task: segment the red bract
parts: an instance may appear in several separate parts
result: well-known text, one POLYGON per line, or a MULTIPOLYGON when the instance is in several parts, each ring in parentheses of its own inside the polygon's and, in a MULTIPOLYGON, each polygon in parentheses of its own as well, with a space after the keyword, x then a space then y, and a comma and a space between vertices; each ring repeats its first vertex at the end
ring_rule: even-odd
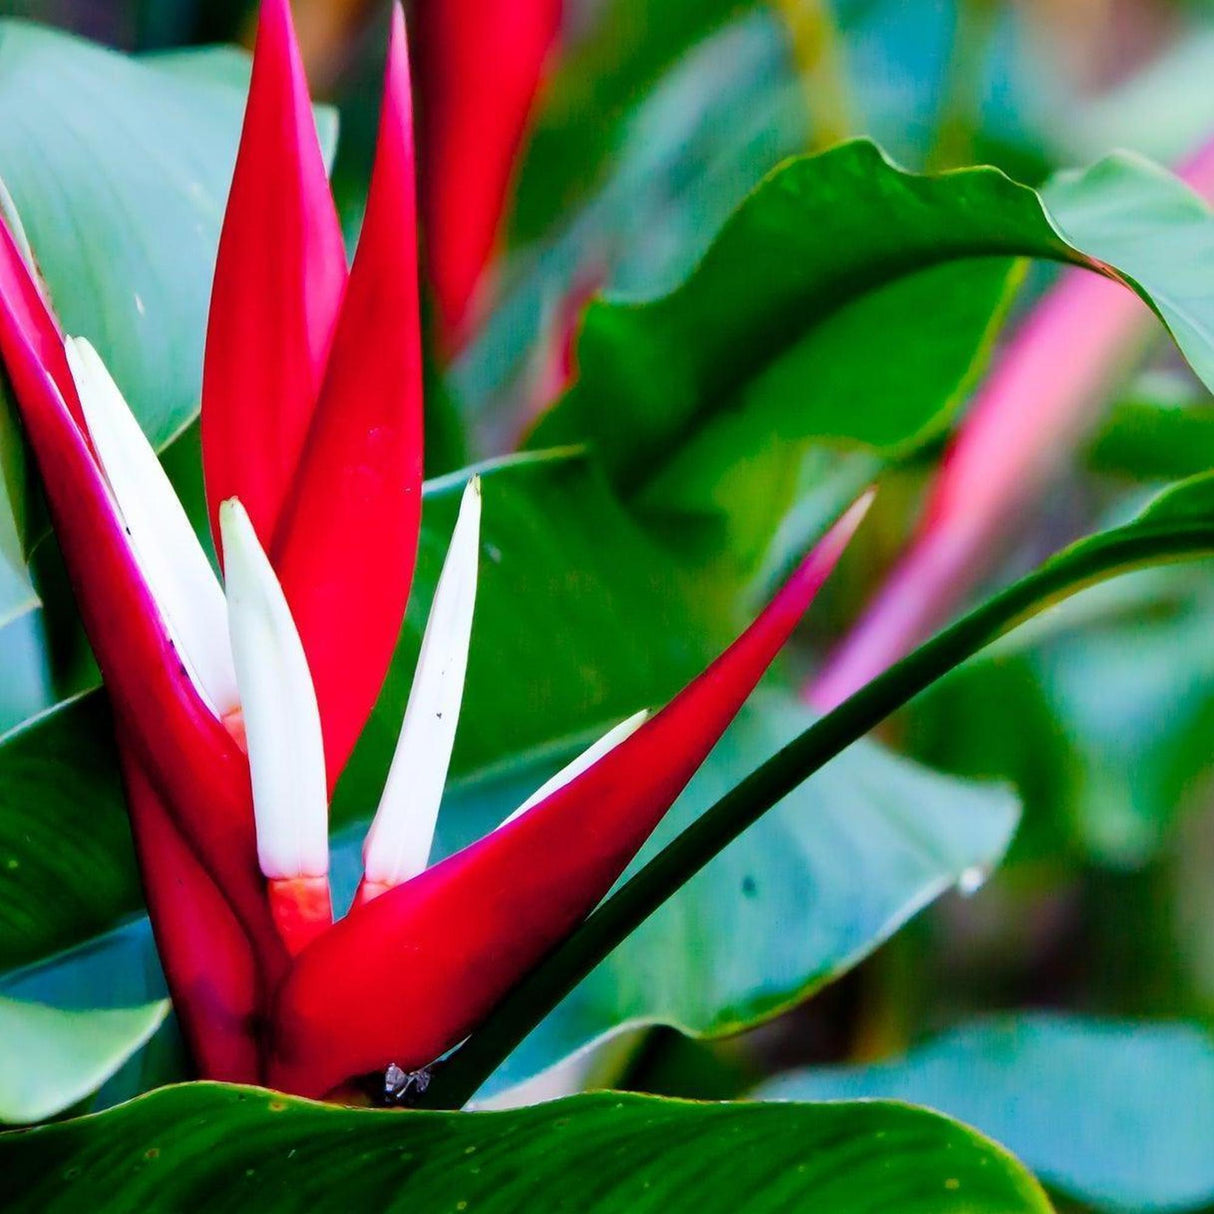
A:
POLYGON ((200 1073, 213 1078, 270 1082, 320 1096, 371 1070, 427 1064, 472 1030, 507 990, 601 900, 704 759, 800 619, 860 520, 866 501, 842 518, 745 634, 660 714, 620 725, 483 840, 428 868, 432 835, 455 733, 475 604, 481 502, 479 477, 471 477, 431 611, 397 749, 366 848, 366 876, 352 912, 333 925, 328 892, 327 801, 386 674, 408 598, 421 522, 422 408, 410 91, 403 14, 395 12, 376 164, 357 256, 347 276, 285 0, 263 4, 249 104, 219 255, 206 354, 203 429, 208 498, 226 569, 221 589, 159 464, 96 353, 82 339, 63 338, 9 230, 0 227, 0 344, 86 627, 111 698, 140 865, 163 966, 200 1073), (407 970, 405 986, 384 982, 385 970, 407 970))
POLYGON ((369 1071, 388 1057, 407 1070, 421 1067, 461 1040, 518 979, 594 907, 640 848, 719 739, 795 627, 843 551, 868 507, 865 498, 835 525, 746 632, 671 703, 577 777, 478 842, 384 894, 329 931, 302 955, 281 992, 270 1080, 304 1094, 321 1095, 348 1075, 369 1071), (385 957, 406 977, 401 988, 415 993, 399 1002, 382 999, 385 957))
POLYGON ((416 42, 425 104, 422 113, 422 148, 426 172, 420 185, 429 267, 447 348, 456 349, 466 336, 485 283, 486 270, 497 242, 517 154, 527 128, 545 66, 559 34, 563 0, 422 0, 417 12, 416 42))
POLYGON ((204 370, 202 430, 207 492, 216 540, 219 502, 239 496, 277 569, 306 649, 321 708, 331 786, 344 764, 378 692, 396 640, 412 577, 420 512, 422 391, 409 71, 402 16, 395 16, 376 163, 364 228, 348 290, 344 254, 286 0, 264 3, 247 114, 218 255, 204 370))

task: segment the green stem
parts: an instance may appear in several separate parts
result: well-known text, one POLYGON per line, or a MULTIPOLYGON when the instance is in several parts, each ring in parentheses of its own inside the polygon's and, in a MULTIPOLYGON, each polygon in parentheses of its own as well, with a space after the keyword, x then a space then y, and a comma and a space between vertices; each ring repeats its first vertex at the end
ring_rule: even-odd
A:
POLYGON ((1067 550, 938 634, 793 740, 722 798, 626 882, 515 987, 474 1034, 437 1068, 423 1102, 428 1107, 458 1108, 467 1102, 529 1032, 586 976, 657 909, 737 837, 821 767, 944 674, 1031 615, 1093 583, 1143 565, 1214 554, 1214 524, 1194 518, 1166 527, 1138 523, 1106 533, 1067 550))

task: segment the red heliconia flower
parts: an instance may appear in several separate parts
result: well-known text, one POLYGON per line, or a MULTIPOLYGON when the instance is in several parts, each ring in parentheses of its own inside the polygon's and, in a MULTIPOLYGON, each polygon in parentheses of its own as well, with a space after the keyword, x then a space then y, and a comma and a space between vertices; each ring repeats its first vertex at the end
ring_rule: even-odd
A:
POLYGON ((488 268, 497 245, 516 162, 545 72, 560 32, 564 0, 420 0, 413 25, 423 103, 421 119, 423 178, 420 184, 426 251, 444 343, 449 351, 457 349, 466 337, 488 290, 488 268))
POLYGON ((664 710, 624 721, 479 842, 430 867, 430 850, 457 725, 475 606, 481 508, 480 478, 470 477, 430 613, 399 740, 364 851, 365 875, 350 913, 334 924, 328 879, 328 797, 377 696, 398 637, 412 578, 421 513, 422 400, 410 87, 403 15, 395 11, 374 177, 357 254, 347 274, 286 0, 264 0, 242 142, 219 248, 204 371, 202 431, 207 493, 225 577, 221 586, 146 438, 96 352, 83 338, 63 338, 15 236, 0 224, 0 345, 88 633, 111 698, 141 871, 165 973, 201 1074, 322 1096, 371 1071, 425 1066, 463 1038, 520 977, 601 900, 697 769, 800 619, 862 517, 866 498, 836 524, 749 629, 664 710), (407 968, 407 990, 382 980, 385 969, 407 968))

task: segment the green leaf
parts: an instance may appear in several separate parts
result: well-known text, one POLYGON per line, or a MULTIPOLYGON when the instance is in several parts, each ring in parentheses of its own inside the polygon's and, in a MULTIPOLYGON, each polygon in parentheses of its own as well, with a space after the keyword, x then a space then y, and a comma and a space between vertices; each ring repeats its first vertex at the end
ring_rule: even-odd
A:
POLYGON ((1205 1031, 1183 1024, 1150 1024, 1043 1014, 1026 1014, 981 1021, 951 1031, 912 1051, 906 1058, 862 1067, 821 1068, 789 1073, 763 1085, 755 1092, 759 1099, 811 1101, 891 1098, 926 1105, 968 1123, 1011 1149, 1054 1188, 1108 1211, 1186 1210, 1214 1203, 1214 1158, 1209 1149, 1209 1128, 1214 1122, 1214 1043, 1205 1031))
MULTIPOLYGON (((88 337, 102 354, 155 447, 165 446, 198 412, 205 327, 218 237, 240 131, 249 72, 249 56, 236 50, 214 49, 135 59, 24 20, 0 19, 0 179, 23 226, 55 308, 67 332, 88 337)), ((22 457, 8 403, 0 400, 0 572, 0 623, 37 605, 24 569, 22 457)), ((317 125, 329 156, 337 142, 335 113, 321 109, 317 125)))
POLYGON ((1197 391, 1189 379, 1178 376, 1148 376, 1113 406, 1101 430, 1095 436, 1088 454, 1088 463, 1094 471, 1152 481, 1167 481, 1198 474, 1214 466, 1214 407, 1208 393, 1197 391))
MULTIPOLYGON (((1020 810, 1007 791, 944 778, 863 741, 807 781, 701 872, 611 954, 511 1056, 481 1097, 531 1077, 570 1055, 625 1028, 662 1024, 696 1036, 728 1035, 778 1014, 854 967, 926 904, 958 883, 972 891, 999 862, 1016 828, 1020 810)), ((814 719, 791 695, 768 693, 754 699, 628 871, 635 872, 750 770, 757 756, 772 754, 814 719)))
MULTIPOLYGON (((154 445, 161 448, 197 412, 206 316, 218 237, 241 125, 248 74, 248 57, 236 51, 207 51, 134 59, 55 31, 21 21, 0 21, 0 174, 14 199, 57 312, 68 332, 87 336, 102 354, 154 445)), ((323 117, 320 130, 331 146, 337 129, 331 115, 323 117)))
POLYGON ((0 1058, 0 1121, 12 1124, 32 1123, 54 1116, 92 1093, 150 1038, 169 1012, 167 999, 137 1007, 86 1011, 72 1011, 0 997, 0 1039, 5 1042, 0 1058))
POLYGON ((939 431, 973 379, 1000 311, 1012 258, 1035 257, 1118 271, 1154 306, 1199 374, 1214 382, 1214 300, 1207 267, 1214 256, 1214 218, 1203 203, 1174 178, 1147 162, 1127 155, 1113 156, 1081 174, 1062 176, 1042 197, 991 168, 924 176, 901 171, 870 142, 858 141, 788 163, 771 174, 735 212, 695 271, 670 295, 643 302, 605 300, 589 307, 578 347, 579 381, 534 433, 535 443, 592 441, 616 484, 654 510, 678 495, 666 482, 718 426, 741 458, 751 457, 775 436, 787 444, 826 439, 898 455, 939 431))
POLYGON ((732 788, 603 902, 593 913, 505 996, 496 1009, 444 1063, 424 1099, 435 1107, 461 1107, 562 1000, 672 896, 812 775, 942 676, 1029 617, 1085 587, 1129 570, 1214 553, 1214 499, 1210 478, 1200 477, 1173 487, 1132 522, 1074 544, 931 639, 801 733, 732 788))
POLYGON ((1171 525, 1182 527, 1187 524, 1200 525, 1214 520, 1214 469, 1189 478, 1165 490, 1154 499, 1143 512, 1135 526, 1144 531, 1162 527, 1166 529, 1171 525))
POLYGON ((115 923, 119 916, 139 909, 142 903, 106 701, 97 692, 54 709, 0 737, 0 970, 23 964, 75 943, 115 923))
POLYGON ((826 1106, 702 1105, 612 1094, 585 1096, 506 1113, 453 1114, 339 1109, 276 1096, 272 1093, 207 1084, 165 1089, 108 1113, 0 1139, 0 1195, 7 1207, 46 1211, 181 1211, 205 1208, 351 1209, 511 1211, 526 1207, 587 1212, 695 1209, 705 1214, 815 1209, 843 1214, 1043 1214, 1051 1208, 1034 1180, 1008 1155, 972 1131, 929 1112, 884 1103, 826 1106))
POLYGON ((221 217, 235 154, 244 101, 240 85, 155 67, 24 21, 0 23, 0 106, 7 117, 0 134, 0 173, 14 198, 53 301, 67 331, 89 336, 106 360, 156 447, 163 445, 197 410, 205 316, 221 217))

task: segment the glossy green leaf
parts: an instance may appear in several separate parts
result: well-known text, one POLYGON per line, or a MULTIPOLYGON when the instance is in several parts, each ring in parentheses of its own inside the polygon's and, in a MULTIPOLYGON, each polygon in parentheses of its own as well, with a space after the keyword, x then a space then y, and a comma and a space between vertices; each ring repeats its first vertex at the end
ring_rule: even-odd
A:
POLYGON ((96 692, 51 711, 0 737, 0 970, 20 965, 77 942, 116 922, 119 916, 139 909, 142 903, 107 708, 103 697, 96 692))
MULTIPOLYGON (((13 197, 58 314, 69 332, 87 336, 103 356, 155 446, 161 447, 197 412, 201 379, 201 358, 214 257, 241 124, 248 73, 248 57, 234 51, 203 51, 137 60, 37 25, 11 20, 0 23, 0 174, 13 197)), ((331 115, 325 115, 320 127, 331 152, 337 130, 331 115)))
POLYGON ((500 1212, 529 1208, 589 1212, 690 1210, 752 1214, 809 1208, 851 1214, 1042 1214, 1051 1208, 1034 1180, 1008 1155, 973 1132, 934 1114, 891 1104, 820 1106, 702 1105, 611 1094, 585 1096, 509 1113, 451 1114, 345 1110, 283 1098, 259 1090, 194 1085, 163 1090, 101 1116, 0 1138, 0 1197, 6 1209, 113 1212, 256 1207, 269 1211, 326 1208, 500 1212))
POLYGON ((672 450, 683 459, 685 442, 713 424, 728 426, 756 446, 771 433, 786 440, 832 439, 897 453, 937 430, 969 381, 999 302, 1011 258, 1034 257, 1098 267, 1110 263, 1153 304, 1200 375, 1214 381, 1214 298, 1207 269, 1214 255, 1214 220, 1206 206, 1175 179, 1146 161, 1117 155, 1080 174, 1063 176, 1042 197, 989 168, 928 177, 896 168, 872 143, 856 141, 786 165, 769 175, 730 219, 695 272, 671 295, 645 302, 606 301, 590 306, 578 346, 579 381, 534 435, 537 442, 592 441, 617 484, 634 493, 658 482, 672 450))
POLYGON ((1158 375, 1145 378, 1113 406, 1089 448, 1088 462, 1092 470, 1149 481, 1167 481, 1198 474, 1214 466, 1214 406, 1208 394, 1197 389, 1187 377, 1158 375))
POLYGON ((1214 1203, 1214 1157, 1208 1148, 1214 1125, 1214 1043, 1205 1031, 1185 1024, 1106 1021, 1048 1014, 1026 1014, 982 1021, 951 1031, 912 1051, 906 1058, 868 1066, 813 1069, 781 1075, 756 1091, 760 1099, 810 1101, 890 1098, 925 1105, 970 1124, 1012 1150, 1049 1185, 1104 1210, 1125 1212, 1189 1210, 1214 1203))
POLYGON ((944 630, 877 677, 834 710, 812 724, 734 786, 611 895, 507 995, 482 1024, 448 1059, 425 1097, 435 1107, 461 1107, 562 1000, 644 922, 745 832, 824 766, 935 681, 1028 618, 1087 586, 1129 570, 1214 554, 1214 473, 1179 484, 1158 497, 1136 520, 1072 545, 944 630))
MULTIPOLYGON (((206 315, 219 231, 238 140, 249 73, 249 56, 235 50, 215 49, 135 59, 24 20, 0 19, 0 177, 20 218, 56 310, 67 332, 88 337, 102 354, 155 446, 162 447, 198 412, 206 315)), ((20 451, 6 401, 0 405, 0 498, 0 622, 37 604, 25 574, 20 451)), ((320 110, 317 124, 328 155, 336 145, 336 120, 332 111, 320 110)))
MULTIPOLYGON (((679 892, 605 960, 517 1050, 481 1095, 498 1092, 625 1028, 661 1024, 696 1036, 729 1034, 776 1015, 852 968, 902 926, 910 916, 951 887, 973 890, 1000 861, 1020 818, 1015 798, 1003 789, 944 778, 866 742, 857 744, 790 795, 679 892)), ((751 770, 757 758, 774 753, 814 718, 791 696, 768 692, 753 700, 630 869, 633 873, 751 770)))
POLYGON ((136 1007, 83 1011, 73 1011, 0 997, 0 1039, 5 1043, 0 1055, 0 1121, 12 1124, 32 1123, 54 1116, 92 1093, 150 1038, 170 1010, 167 999, 136 1007))

